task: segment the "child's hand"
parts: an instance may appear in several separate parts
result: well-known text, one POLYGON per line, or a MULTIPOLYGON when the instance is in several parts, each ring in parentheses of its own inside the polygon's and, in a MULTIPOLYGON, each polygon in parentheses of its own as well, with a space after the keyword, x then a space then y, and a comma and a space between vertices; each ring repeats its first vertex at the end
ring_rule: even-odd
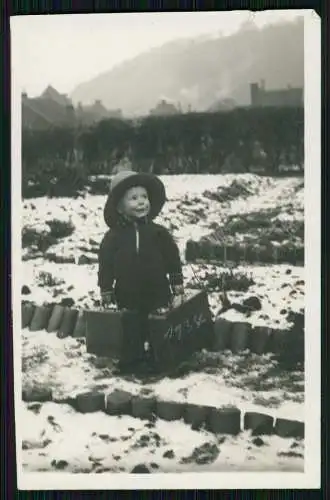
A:
POLYGON ((184 301, 184 289, 183 285, 175 285, 173 286, 172 287, 172 291, 173 295, 172 296, 169 304, 169 308, 170 310, 174 308, 179 307, 184 301))
POLYGON ((184 302, 184 289, 183 285, 177 285, 173 287, 173 293, 174 295, 172 303, 172 307, 176 307, 180 305, 184 302))
POLYGON ((160 307, 156 309, 155 312, 158 315, 164 315, 168 313, 169 309, 170 308, 164 307, 160 307))
POLYGON ((115 306, 115 303, 113 295, 113 292, 105 292, 101 293, 101 301, 102 307, 107 309, 116 307, 115 306))
POLYGON ((183 285, 177 285, 173 286, 173 292, 175 296, 183 296, 184 294, 184 289, 183 285))

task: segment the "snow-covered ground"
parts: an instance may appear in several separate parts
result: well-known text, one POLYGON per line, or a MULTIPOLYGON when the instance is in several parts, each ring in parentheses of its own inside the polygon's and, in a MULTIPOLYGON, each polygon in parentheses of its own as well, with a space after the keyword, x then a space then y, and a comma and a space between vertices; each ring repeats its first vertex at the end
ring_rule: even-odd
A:
MULTIPOLYGON (((172 230, 182 250, 188 238, 196 240, 209 233, 213 223, 221 224, 231 215, 279 207, 283 207, 282 218, 285 211, 285 207, 294 204, 295 214, 296 219, 303 219, 303 209, 304 205, 302 180, 298 178, 279 178, 260 177, 251 174, 235 175, 198 175, 166 176, 161 179, 165 182, 168 201, 162 212, 155 221, 160 223, 172 230), (227 201, 221 203, 208 198, 207 192, 216 193, 219 188, 229 187, 237 178, 250 195, 227 201), (193 202, 188 207, 184 204, 186 200, 193 202)), ((23 215, 23 225, 48 230, 46 221, 54 219, 70 221, 75 225, 76 229, 73 235, 54 247, 52 251, 65 251, 66 255, 78 256, 80 247, 90 247, 90 238, 98 244, 107 228, 103 219, 104 196, 87 195, 74 199, 61 198, 53 199, 41 198, 25 201, 23 215)))
MULTIPOLYGON (((218 438, 201 431, 193 431, 181 422, 156 422, 157 432, 164 441, 164 446, 147 446, 135 449, 133 444, 141 434, 156 430, 145 428, 145 423, 128 417, 119 419, 101 414, 79 415, 67 406, 50 404, 43 404, 39 415, 25 407, 26 421, 32 424, 24 426, 24 440, 35 442, 52 432, 51 442, 43 449, 37 446, 23 451, 26 470, 56 470, 56 460, 67 461, 66 470, 78 471, 102 469, 116 471, 127 471, 140 462, 157 463, 155 471, 228 470, 303 470, 303 445, 275 437, 262 438, 266 445, 258 447, 252 444, 246 432, 236 438, 227 437, 219 447, 220 453, 211 464, 179 463, 203 442, 216 443, 218 438), (46 416, 50 411, 60 423, 61 430, 50 430, 46 416), (99 438, 99 434, 108 434, 112 428, 117 441, 99 438), (171 448, 176 456, 170 460, 162 455, 171 448), (292 444, 294 448, 285 456, 292 444)), ((94 307, 98 298, 97 282, 97 247, 106 229, 103 219, 104 196, 85 195, 76 199, 40 199, 24 200, 23 227, 50 234, 48 222, 56 219, 75 225, 72 234, 59 239, 45 251, 30 244, 23 249, 22 285, 28 286, 31 293, 22 297, 37 303, 60 301, 64 298, 72 298, 78 308, 94 307), (54 263, 54 255, 66 259, 69 263, 54 263)), ((304 191, 302 180, 298 178, 274 179, 245 174, 241 175, 205 175, 165 176, 163 180, 166 186, 168 202, 156 221, 170 228, 178 242, 183 258, 187 238, 196 240, 212 231, 214 224, 221 225, 232 215, 273 208, 280 208, 279 220, 303 219, 304 191), (221 202, 209 197, 225 186, 231 186, 234 180, 242 186, 244 194, 221 202)), ((188 374, 184 377, 159 380, 143 384, 143 389, 164 399, 194 402, 217 406, 236 405, 244 411, 249 409, 299 420, 304 420, 304 382, 302 373, 278 373, 270 356, 253 356, 247 353, 236 356, 225 353, 218 358, 215 369, 188 374)), ((58 339, 55 334, 22 330, 23 388, 35 383, 51 387, 59 398, 96 386, 109 389, 122 388, 138 394, 142 386, 136 379, 113 377, 111 362, 97 363, 95 357, 87 354, 82 339, 58 339)), ((263 306, 247 318, 237 311, 229 310, 223 315, 226 319, 285 329, 290 326, 289 311, 304 312, 304 268, 285 265, 257 266, 250 265, 235 268, 251 277, 254 283, 245 291, 228 290, 229 299, 239 304, 246 297, 257 296, 263 306)), ((187 288, 193 287, 193 281, 203 281, 206 273, 221 274, 225 266, 184 264, 185 283, 187 288)), ((214 314, 221 306, 219 289, 209 293, 209 303, 214 314)))
POLYGON ((245 432, 236 437, 228 436, 216 436, 206 431, 194 431, 181 421, 169 422, 158 420, 154 424, 127 416, 119 417, 109 416, 101 412, 90 414, 80 414, 67 405, 59 405, 54 403, 36 404, 24 405, 23 414, 25 429, 23 443, 23 466, 26 471, 53 471, 79 473, 130 472, 141 463, 152 472, 177 473, 192 472, 251 471, 290 471, 303 472, 303 460, 304 446, 303 441, 272 436, 253 438, 250 432, 245 432))
POLYGON ((210 363, 213 369, 197 373, 191 373, 179 378, 164 378, 141 382, 133 377, 119 377, 112 374, 114 366, 111 360, 99 359, 95 356, 87 353, 84 340, 71 338, 59 339, 55 334, 44 331, 34 332, 23 329, 23 389, 38 386, 52 389, 54 398, 58 400, 68 398, 97 387, 106 393, 118 389, 122 389, 138 395, 143 387, 143 393, 157 396, 161 399, 221 407, 231 405, 239 407, 243 411, 253 411, 266 412, 276 417, 303 420, 304 402, 303 393, 304 387, 301 372, 280 373, 276 368, 276 362, 268 355, 259 356, 246 353, 235 355, 228 353, 210 355, 210 363))
MULTIPOLYGON (((98 298, 97 279, 97 250, 102 237, 107 228, 103 220, 104 196, 87 196, 74 199, 53 199, 41 198, 25 201, 23 213, 23 227, 50 234, 50 229, 47 222, 55 219, 72 223, 75 229, 71 235, 60 239, 43 252, 30 245, 23 249, 24 267, 23 283, 29 286, 33 292, 31 296, 36 303, 59 301, 64 297, 74 298, 77 307, 94 307, 94 300, 98 298), (54 255, 66 259, 71 263, 60 264, 52 262, 54 255), (46 283, 42 276, 47 271, 54 279, 51 286, 46 283), (85 257, 89 265, 77 265, 85 257)), ((187 238, 196 240, 212 231, 212 224, 220 224, 225 222, 229 216, 273 208, 281 208, 280 217, 288 218, 287 208, 289 203, 297 220, 303 216, 303 191, 302 180, 298 178, 278 179, 259 177, 250 173, 238 176, 229 175, 167 176, 163 178, 166 185, 168 202, 163 211, 156 221, 171 229, 180 247, 183 261, 187 238), (234 180, 239 183, 246 194, 230 201, 220 202, 209 199, 205 193, 215 193, 221 188, 231 185, 234 180), (182 206, 183 200, 189 200, 189 205, 182 206)), ((253 314, 249 320, 254 324, 261 324, 275 328, 287 328, 286 314, 283 310, 299 312, 303 307, 304 285, 304 268, 287 265, 260 266, 244 265, 243 270, 247 275, 252 275, 255 284, 248 291, 249 295, 256 294, 262 303, 262 310, 253 314)), ((220 273, 227 267, 190 264, 184 264, 184 272, 186 283, 202 279, 206 271, 220 273)), ((219 293, 211 293, 209 298, 212 311, 219 309, 219 293)), ((245 292, 233 292, 229 291, 229 298, 238 302, 246 296, 245 292)), ((228 311, 228 319, 232 317, 232 311, 228 311)), ((238 265, 235 269, 238 273, 241 269, 238 265)))
MULTIPOLYGON (((246 296, 257 296, 263 305, 261 310, 253 312, 249 318, 234 310, 229 310, 221 316, 231 321, 248 320, 252 325, 267 326, 274 328, 286 329, 291 325, 286 319, 290 311, 299 312, 303 311, 304 289, 304 268, 284 265, 258 266, 246 265, 243 269, 240 265, 235 269, 238 273, 243 270, 247 275, 252 276, 254 284, 249 287, 248 291, 228 291, 228 299, 240 304, 246 296)), ((64 298, 70 297, 78 308, 94 308, 94 301, 99 300, 99 292, 97 286, 97 264, 80 266, 73 264, 56 264, 39 259, 24 262, 24 283, 29 286, 31 293, 26 299, 32 298, 36 304, 59 302, 64 298), (55 281, 51 286, 45 284, 44 273, 49 273, 55 281)), ((198 281, 203 281, 203 276, 207 273, 219 274, 226 269, 220 266, 189 264, 184 266, 184 272, 185 282, 194 287, 198 281)), ((209 292, 209 302, 211 310, 214 314, 221 307, 220 296, 221 291, 209 292)))

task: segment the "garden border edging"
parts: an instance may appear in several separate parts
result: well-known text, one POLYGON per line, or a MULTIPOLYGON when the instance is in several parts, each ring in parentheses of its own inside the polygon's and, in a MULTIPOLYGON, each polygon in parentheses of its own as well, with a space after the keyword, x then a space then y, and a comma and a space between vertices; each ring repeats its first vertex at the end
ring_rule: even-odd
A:
POLYGON ((285 438, 304 438, 305 428, 305 423, 301 421, 274 417, 265 413, 241 410, 235 406, 218 407, 158 399, 154 394, 146 396, 133 394, 127 391, 116 389, 110 392, 94 391, 85 391, 72 398, 55 399, 49 389, 43 391, 39 388, 36 392, 23 391, 22 396, 23 401, 30 403, 38 402, 43 403, 51 401, 58 404, 67 404, 74 408, 77 412, 85 414, 100 411, 112 416, 122 416, 127 415, 144 420, 154 421, 158 418, 168 421, 175 421, 182 420, 194 430, 198 430, 202 428, 215 434, 224 434, 237 435, 246 430, 251 430, 253 436, 274 435, 285 438))
MULTIPOLYGON (((278 354, 285 350, 285 337, 290 330, 275 329, 264 326, 258 326, 252 327, 250 323, 246 322, 233 322, 217 317, 213 322, 213 343, 212 352, 221 352, 228 349, 235 353, 248 349, 257 354, 273 353, 278 354)), ((22 319, 21 324, 22 328, 27 328, 31 331, 45 330, 49 333, 57 333, 58 338, 64 338, 70 336, 75 338, 80 337, 85 337, 85 332, 84 311, 77 308, 65 306, 58 304, 45 304, 40 307, 29 301, 22 301, 22 319)))

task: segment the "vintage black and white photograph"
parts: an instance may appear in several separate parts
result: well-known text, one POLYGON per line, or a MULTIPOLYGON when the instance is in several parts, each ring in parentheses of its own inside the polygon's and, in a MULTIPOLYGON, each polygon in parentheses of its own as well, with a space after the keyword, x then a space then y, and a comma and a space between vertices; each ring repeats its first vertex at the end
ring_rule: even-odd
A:
POLYGON ((15 393, 18 487, 24 489, 94 489, 167 487, 200 488, 245 488, 318 487, 319 471, 320 380, 319 259, 319 107, 319 19, 313 11, 291 10, 284 11, 178 12, 18 16, 11 19, 12 116, 13 284, 15 393))

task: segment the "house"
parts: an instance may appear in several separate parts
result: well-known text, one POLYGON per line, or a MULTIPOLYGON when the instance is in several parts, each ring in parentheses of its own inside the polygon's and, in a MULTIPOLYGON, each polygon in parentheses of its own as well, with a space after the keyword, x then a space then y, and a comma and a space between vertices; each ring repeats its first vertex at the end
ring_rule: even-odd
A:
POLYGON ((22 128, 39 129, 46 129, 55 126, 73 126, 75 123, 75 112, 72 104, 61 105, 58 101, 53 99, 48 95, 43 94, 42 96, 34 98, 29 98, 26 93, 22 93, 22 128))
POLYGON ((60 105, 64 107, 67 106, 72 106, 72 101, 68 97, 66 94, 61 94, 55 89, 50 85, 49 85, 41 95, 40 97, 42 98, 51 100, 56 102, 60 105))
POLYGON ((257 83, 250 83, 251 103, 252 107, 261 107, 274 106, 278 107, 282 106, 297 107, 303 107, 304 103, 303 88, 295 88, 288 85, 288 87, 283 89, 267 90, 265 88, 265 83, 263 80, 260 85, 257 83))
POLYGON ((22 127, 26 128, 42 130, 57 126, 63 126, 74 127, 82 125, 92 125, 103 119, 111 117, 122 118, 122 114, 121 109, 110 111, 105 108, 100 100, 96 100, 92 106, 83 106, 80 104, 75 108, 72 102, 67 96, 56 91, 52 86, 48 86, 45 90, 39 97, 31 98, 24 92, 22 94, 22 127))
POLYGON ((111 117, 122 118, 122 110, 120 109, 109 110, 102 104, 101 100, 95 100, 94 104, 91 106, 85 106, 84 108, 85 112, 89 112, 93 113, 96 117, 101 117, 106 118, 111 117))
POLYGON ((180 111, 176 108, 174 104, 169 102, 164 99, 163 99, 156 105, 157 106, 150 111, 150 115, 157 116, 166 116, 178 114, 180 111))
POLYGON ((98 122, 103 119, 112 118, 117 118, 121 119, 123 118, 121 109, 109 110, 102 104, 101 100, 95 100, 93 104, 84 106, 79 102, 76 111, 78 121, 82 124, 87 125, 91 125, 98 122))

